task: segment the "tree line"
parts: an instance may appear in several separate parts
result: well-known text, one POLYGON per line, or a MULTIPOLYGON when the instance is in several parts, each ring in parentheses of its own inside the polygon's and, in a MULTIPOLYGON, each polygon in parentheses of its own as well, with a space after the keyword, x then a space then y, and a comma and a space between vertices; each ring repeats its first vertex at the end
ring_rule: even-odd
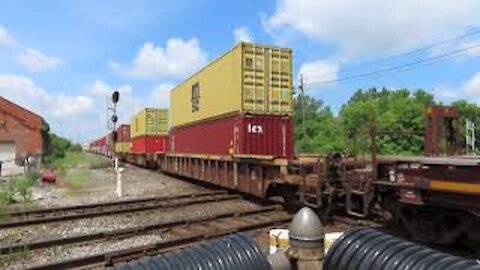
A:
MULTIPOLYGON (((294 116, 296 147, 297 153, 316 153, 327 154, 333 152, 341 152, 349 154, 356 154, 370 151, 370 134, 372 130, 376 130, 378 153, 388 155, 394 154, 411 155, 422 155, 424 146, 424 134, 426 122, 426 106, 431 105, 444 105, 436 100, 433 95, 422 89, 411 91, 407 89, 392 90, 385 88, 380 88, 358 89, 354 94, 341 108, 337 116, 323 101, 307 95, 300 95, 294 98, 295 112, 294 116), (305 114, 305 125, 303 125, 303 114, 305 114)), ((462 142, 464 145, 465 129, 465 120, 468 119, 476 123, 476 134, 480 134, 480 107, 476 104, 462 99, 451 104, 459 110, 458 124, 460 128, 462 142)))
POLYGON ((55 134, 51 131, 48 123, 44 121, 42 125, 41 131, 43 139, 43 147, 44 145, 43 154, 43 161, 46 165, 51 164, 57 160, 64 158, 67 152, 78 152, 82 151, 81 145, 73 143, 69 140, 55 134))

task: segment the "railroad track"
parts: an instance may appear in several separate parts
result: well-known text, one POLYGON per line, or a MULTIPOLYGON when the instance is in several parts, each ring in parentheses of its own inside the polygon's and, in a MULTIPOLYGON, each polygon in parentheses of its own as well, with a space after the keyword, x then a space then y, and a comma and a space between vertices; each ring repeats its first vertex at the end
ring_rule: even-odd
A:
POLYGON ((224 191, 209 192, 172 196, 154 197, 97 204, 82 205, 34 210, 6 213, 2 214, 2 219, 7 220, 0 222, 0 229, 4 228, 24 226, 59 221, 70 220, 100 216, 140 211, 171 207, 175 207, 226 200, 239 199, 240 195, 231 195, 224 191))
MULTIPOLYGON (((131 248, 116 251, 97 254, 80 258, 70 259, 32 267, 28 269, 51 269, 84 268, 91 266, 111 266, 118 263, 140 258, 146 256, 154 256, 180 247, 187 246, 200 241, 215 238, 236 232, 245 231, 250 231, 285 223, 291 221, 291 215, 284 211, 278 206, 270 206, 257 209, 219 215, 215 216, 198 218, 166 223, 160 224, 154 224, 137 228, 126 229, 122 232, 117 230, 115 233, 117 237, 127 237, 135 233, 134 229, 140 229, 144 233, 152 230, 159 229, 163 230, 169 234, 168 240, 163 240, 152 244, 131 248)), ((92 235, 78 236, 83 238, 71 238, 66 240, 68 244, 88 241, 92 238, 101 239, 108 235, 104 235, 96 234, 92 235)), ((36 247, 30 242, 30 248, 35 249, 43 245, 48 246, 60 244, 52 242, 37 243, 36 247)))

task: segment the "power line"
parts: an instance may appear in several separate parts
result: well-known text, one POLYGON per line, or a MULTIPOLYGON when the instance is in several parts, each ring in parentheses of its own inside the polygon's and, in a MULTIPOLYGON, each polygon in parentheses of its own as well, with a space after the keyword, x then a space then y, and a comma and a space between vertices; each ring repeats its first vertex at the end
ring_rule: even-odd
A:
MULTIPOLYGON (((395 59, 408 56, 413 55, 420 52, 432 49, 439 46, 455 41, 458 41, 475 35, 480 34, 480 29, 476 29, 476 30, 460 35, 450 38, 445 39, 435 42, 423 47, 415 49, 402 53, 401 53, 388 57, 368 63, 368 62, 364 65, 368 66, 372 66, 389 61, 395 59)), ((332 72, 328 73, 317 74, 309 77, 310 78, 323 78, 332 75, 336 74, 336 72, 332 72)))
POLYGON ((478 48, 480 47, 480 43, 459 49, 454 50, 441 54, 426 58, 414 61, 399 65, 392 66, 387 68, 368 72, 362 73, 357 74, 336 79, 327 80, 309 83, 304 84, 308 86, 327 84, 347 81, 352 80, 367 78, 373 76, 393 72, 399 70, 406 69, 431 62, 451 56, 459 54, 472 49, 478 48))

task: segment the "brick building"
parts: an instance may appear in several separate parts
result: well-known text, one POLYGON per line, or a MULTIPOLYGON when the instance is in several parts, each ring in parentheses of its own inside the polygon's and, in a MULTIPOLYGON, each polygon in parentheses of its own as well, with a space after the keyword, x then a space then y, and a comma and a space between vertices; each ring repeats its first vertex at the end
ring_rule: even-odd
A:
POLYGON ((41 130, 43 119, 36 114, 0 96, 0 161, 2 164, 1 175, 10 174, 23 171, 24 162, 27 157, 32 157, 36 158, 41 157, 43 150, 43 139, 41 130))

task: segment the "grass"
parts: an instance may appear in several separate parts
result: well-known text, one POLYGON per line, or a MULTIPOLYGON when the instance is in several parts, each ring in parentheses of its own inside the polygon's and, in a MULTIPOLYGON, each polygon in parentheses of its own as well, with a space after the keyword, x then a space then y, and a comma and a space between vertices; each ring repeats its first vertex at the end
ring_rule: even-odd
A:
POLYGON ((81 152, 67 152, 64 157, 55 161, 52 165, 52 167, 56 172, 59 178, 60 178, 67 182, 71 188, 78 188, 83 186, 85 182, 87 182, 91 175, 91 169, 96 169, 110 167, 111 165, 111 161, 103 157, 88 154, 81 152))
POLYGON ((91 155, 81 152, 67 152, 64 157, 55 161, 52 165, 54 169, 61 170, 71 168, 99 168, 106 167, 110 166, 111 162, 104 158, 99 156, 91 155))
POLYGON ((36 174, 28 174, 24 175, 18 175, 14 176, 4 185, 0 187, 0 205, 6 205, 16 201, 21 201, 26 202, 31 199, 31 192, 30 188, 34 185, 39 176, 36 174))
POLYGON ((28 257, 31 253, 31 252, 27 247, 23 247, 20 251, 13 253, 12 253, 5 255, 0 256, 0 264, 5 264, 7 265, 17 261, 22 261, 28 258, 28 257))
MULTIPOLYGON (((58 177, 66 181, 71 188, 80 188, 90 177, 90 169, 105 168, 111 166, 111 161, 105 158, 99 156, 91 155, 81 152, 66 152, 64 157, 53 162, 50 166, 56 173, 58 177)), ((4 206, 16 202, 29 202, 31 198, 31 188, 39 177, 39 175, 33 174, 29 174, 25 175, 19 175, 11 177, 5 184, 0 185, 0 206, 4 206)))
POLYGON ((74 188, 78 188, 82 186, 89 179, 91 174, 89 170, 84 168, 80 168, 78 169, 72 169, 68 171, 64 177, 64 181, 65 180, 74 188))

